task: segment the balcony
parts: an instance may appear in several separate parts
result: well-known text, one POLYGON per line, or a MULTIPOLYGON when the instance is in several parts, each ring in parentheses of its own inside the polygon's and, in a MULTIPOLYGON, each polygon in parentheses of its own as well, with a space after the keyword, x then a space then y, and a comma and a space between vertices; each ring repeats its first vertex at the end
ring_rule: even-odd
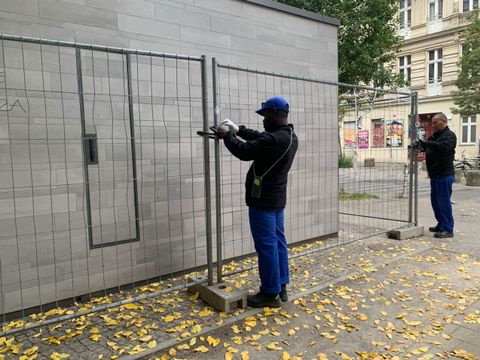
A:
POLYGON ((432 17, 427 19, 427 33, 429 34, 441 31, 442 29, 443 31, 443 18, 436 16, 437 17, 432 17))
POLYGON ((439 83, 428 83, 427 86, 427 96, 437 96, 442 95, 442 84, 441 82, 439 83))
POLYGON ((411 31, 410 27, 403 27, 405 28, 400 28, 398 32, 399 36, 403 37, 405 39, 409 39, 411 35, 411 31))

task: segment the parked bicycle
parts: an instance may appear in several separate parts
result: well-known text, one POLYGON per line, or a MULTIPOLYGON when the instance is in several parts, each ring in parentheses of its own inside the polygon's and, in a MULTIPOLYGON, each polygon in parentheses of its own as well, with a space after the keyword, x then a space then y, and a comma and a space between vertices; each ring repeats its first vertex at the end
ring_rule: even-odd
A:
POLYGON ((464 177, 466 177, 466 175, 467 171, 475 168, 474 164, 473 164, 469 161, 465 155, 465 150, 463 150, 461 154, 461 155, 460 159, 455 159, 454 161, 454 165, 455 169, 459 169, 464 177))

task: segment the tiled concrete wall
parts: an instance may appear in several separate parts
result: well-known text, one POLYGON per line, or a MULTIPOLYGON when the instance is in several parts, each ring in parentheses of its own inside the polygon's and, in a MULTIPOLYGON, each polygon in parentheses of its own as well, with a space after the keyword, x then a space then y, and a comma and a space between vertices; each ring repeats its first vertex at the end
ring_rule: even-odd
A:
MULTIPOLYGON (((206 259, 203 184, 203 153, 201 139, 194 133, 202 127, 199 63, 132 56, 132 70, 138 187, 140 241, 92 249, 88 240, 79 104, 74 50, 4 41, 2 45, 0 100, 9 104, 0 111, 0 210, 1 310, 11 311, 74 296, 204 264, 206 259)), ((0 1, 0 33, 38 37, 184 54, 214 56, 221 63, 333 81, 337 79, 336 26, 239 0, 84 0, 68 1, 46 0, 22 0, 17 2, 0 1)), ((336 89, 322 87, 306 89, 292 81, 287 87, 268 87, 251 94, 240 74, 221 84, 221 115, 261 129, 259 117, 252 112, 264 98, 282 91, 292 104, 292 121, 296 124, 301 146, 292 172, 286 225, 290 241, 297 241, 338 231, 338 204, 336 199, 337 175, 335 169, 337 152, 336 89)), ((125 240, 135 233, 132 162, 124 56, 82 50, 86 132, 98 134, 99 165, 89 165, 89 174, 94 244, 125 240)), ((225 255, 234 256, 253 251, 243 199, 243 177, 249 166, 226 155, 222 157, 225 255)))

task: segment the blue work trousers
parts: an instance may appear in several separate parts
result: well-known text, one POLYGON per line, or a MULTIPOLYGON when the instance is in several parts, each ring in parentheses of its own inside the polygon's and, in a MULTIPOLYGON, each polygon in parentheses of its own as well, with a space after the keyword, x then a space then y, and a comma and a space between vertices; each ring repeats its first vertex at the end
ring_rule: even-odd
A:
POLYGON ((261 283, 260 291, 267 294, 277 294, 281 292, 281 285, 289 283, 288 256, 288 252, 284 229, 284 209, 271 211, 257 209, 249 207, 249 219, 251 231, 258 257, 258 264, 261 283))
POLYGON ((437 225, 438 231, 445 231, 453 234, 454 225, 454 221, 451 202, 452 189, 452 185, 455 179, 454 175, 449 175, 430 179, 431 191, 431 202, 435 217, 437 221, 437 225))

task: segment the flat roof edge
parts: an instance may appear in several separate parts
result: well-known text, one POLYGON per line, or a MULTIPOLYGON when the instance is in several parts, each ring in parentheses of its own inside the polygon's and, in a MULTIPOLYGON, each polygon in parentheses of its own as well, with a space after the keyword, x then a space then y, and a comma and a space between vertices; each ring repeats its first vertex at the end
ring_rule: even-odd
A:
POLYGON ((324 23, 336 26, 340 26, 340 21, 334 18, 333 18, 308 11, 270 0, 243 0, 246 2, 266 7, 270 8, 302 17, 324 23))

